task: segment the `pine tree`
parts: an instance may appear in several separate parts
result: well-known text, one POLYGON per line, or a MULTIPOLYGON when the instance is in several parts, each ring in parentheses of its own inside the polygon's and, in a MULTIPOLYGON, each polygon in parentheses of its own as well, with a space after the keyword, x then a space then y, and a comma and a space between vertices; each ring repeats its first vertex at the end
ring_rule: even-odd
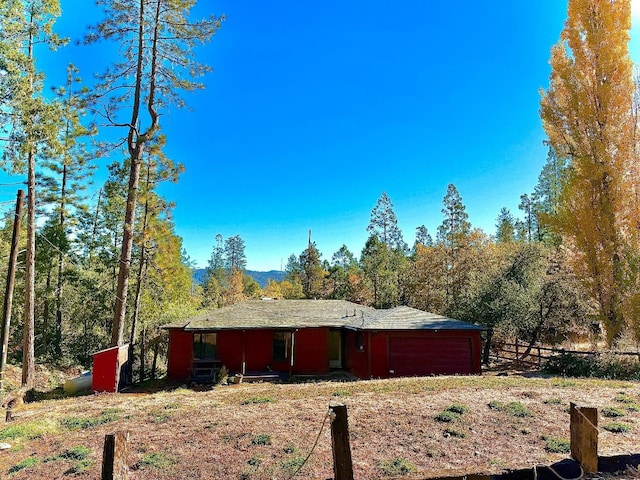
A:
POLYGON ((397 223, 397 218, 393 209, 392 202, 385 192, 383 192, 377 202, 371 213, 371 217, 370 222, 367 228, 368 233, 375 236, 391 250, 397 250, 406 253, 408 247, 403 238, 402 233, 397 223))
POLYGON ((515 219, 511 213, 507 208, 503 207, 496 221, 496 233, 495 237, 497 242, 504 243, 514 242, 516 237, 515 233, 516 229, 516 224, 515 219))
POLYGON ((468 215, 459 192, 453 184, 449 184, 443 202, 442 212, 444 216, 442 224, 438 227, 437 238, 437 244, 444 248, 445 310, 450 311, 464 289, 469 272, 465 267, 466 252, 471 245, 471 225, 468 220, 468 215))
POLYGON ((113 321, 111 345, 122 345, 132 255, 135 215, 142 158, 145 150, 158 135, 160 112, 169 104, 184 106, 184 101, 179 95, 179 90, 193 90, 204 87, 196 79, 206 73, 209 69, 195 60, 194 53, 197 45, 208 41, 220 26, 221 19, 213 17, 194 22, 189 19, 195 0, 99 0, 99 4, 105 6, 105 19, 91 29, 86 38, 87 44, 104 40, 118 42, 120 57, 101 77, 94 100, 95 107, 111 126, 122 127, 126 132, 125 140, 130 162, 126 208, 119 266, 118 282, 113 321))
POLYGON ((36 162, 45 151, 49 154, 60 150, 57 134, 60 130, 59 105, 47 101, 42 92, 43 75, 36 69, 35 50, 44 45, 54 50, 64 42, 52 32, 53 24, 61 12, 58 0, 39 1, 35 0, 6 0, 0 4, 0 65, 5 73, 0 84, 2 104, 0 108, 0 127, 3 131, 3 165, 14 173, 27 170, 27 238, 25 266, 25 288, 23 366, 22 385, 28 388, 33 386, 35 371, 35 290, 36 192, 36 162))
POLYGON ((633 114, 634 87, 628 46, 631 23, 631 0, 568 0, 568 15, 559 43, 552 48, 550 61, 552 69, 549 88, 542 96, 540 113, 550 144, 559 157, 571 159, 571 168, 560 199, 556 224, 574 254, 573 264, 598 308, 599 314, 606 327, 608 343, 612 344, 635 315, 630 309, 637 304, 637 274, 634 270, 638 248, 637 215, 638 170, 636 152, 636 120, 633 114))
POLYGON ((320 261, 321 255, 314 242, 309 241, 308 247, 300 255, 299 260, 301 281, 303 294, 308 298, 318 298, 323 296, 323 286, 322 282, 325 275, 325 271, 320 261))
POLYGON ((426 226, 422 225, 416 228, 416 239, 414 247, 414 250, 418 244, 424 246, 433 246, 433 239, 426 226))
POLYGON ((247 262, 245 252, 245 241, 238 235, 226 239, 224 245, 225 269, 230 273, 234 270, 238 270, 242 272, 246 269, 246 264, 247 262))

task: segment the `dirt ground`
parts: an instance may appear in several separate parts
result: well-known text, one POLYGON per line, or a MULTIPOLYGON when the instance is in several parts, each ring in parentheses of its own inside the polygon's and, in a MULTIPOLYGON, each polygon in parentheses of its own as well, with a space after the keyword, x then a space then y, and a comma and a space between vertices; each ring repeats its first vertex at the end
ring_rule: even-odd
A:
MULTIPOLYGON (((546 378, 511 374, 503 376, 487 374, 468 377, 437 377, 347 382, 325 382, 294 384, 242 384, 195 390, 183 386, 168 391, 103 394, 29 402, 15 409, 16 421, 0 425, 0 442, 11 444, 11 449, 0 451, 0 478, 33 479, 99 478, 104 436, 118 430, 130 431, 129 467, 131 479, 288 479, 302 466, 295 478, 327 479, 332 477, 332 457, 328 422, 317 437, 331 403, 344 403, 348 408, 351 448, 356 479, 390 478, 406 474, 406 478, 424 478, 500 471, 556 462, 570 455, 563 451, 569 436, 568 402, 600 408, 599 455, 640 454, 640 383, 632 382, 546 378), (318 437, 318 442, 307 462, 303 462, 318 437), (629 430, 614 434, 603 427, 629 430), (455 413, 442 414, 447 408, 455 413)), ((629 470, 623 478, 636 478, 633 470, 629 470)))

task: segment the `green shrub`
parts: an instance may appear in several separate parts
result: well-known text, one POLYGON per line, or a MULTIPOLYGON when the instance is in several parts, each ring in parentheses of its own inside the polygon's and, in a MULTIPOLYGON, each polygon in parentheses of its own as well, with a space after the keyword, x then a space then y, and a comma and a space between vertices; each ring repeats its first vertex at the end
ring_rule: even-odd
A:
POLYGON ((397 457, 390 460, 386 460, 379 463, 378 467, 383 474, 390 476, 401 476, 406 475, 412 473, 416 471, 416 467, 412 464, 406 460, 402 458, 397 457))
POLYGON ((283 469, 293 472, 297 471, 304 464, 305 460, 304 456, 297 455, 283 462, 282 465, 283 469))
POLYGON ((161 469, 167 468, 176 462, 171 457, 166 454, 162 452, 153 452, 155 453, 150 453, 143 456, 140 462, 141 464, 161 469))
POLYGON ((543 401, 544 404, 555 405, 560 405, 564 402, 561 399, 557 398, 553 397, 555 398, 549 398, 543 401))
POLYGON ((462 415, 463 414, 467 413, 469 410, 467 406, 463 404, 458 403, 454 403, 445 409, 445 411, 447 411, 462 415))
POLYGON ((460 415, 451 411, 446 410, 439 413, 434 417, 436 421, 447 423, 452 422, 460 418, 460 415))
POLYGON ((611 354, 591 355, 585 355, 562 353, 548 359, 543 366, 543 370, 549 373, 573 377, 589 377, 624 380, 640 380, 640 363, 636 357, 624 357, 611 354))
POLYGON ((119 420, 118 414, 120 410, 118 409, 105 409, 98 417, 69 417, 63 418, 60 422, 62 427, 72 430, 82 430, 90 428, 115 421, 119 420))
POLYGON ((10 474, 16 473, 24 469, 30 468, 36 465, 40 461, 38 457, 28 457, 17 464, 11 467, 8 471, 9 475, 10 474))
POLYGON ((617 402, 627 404, 634 404, 635 400, 631 397, 628 395, 624 393, 618 393, 614 399, 617 402))
POLYGON ((620 417, 625 416, 625 414, 621 409, 613 407, 607 407, 602 409, 602 415, 609 418, 620 417))
POLYGON ((95 462, 91 459, 85 459, 78 461, 69 469, 64 474, 75 474, 83 472, 89 469, 93 466, 95 462))
POLYGON ((251 443, 254 445, 264 446, 272 444, 271 443, 271 437, 267 434, 259 434, 252 439, 251 443))
POLYGON ((41 420, 39 421, 33 421, 19 424, 11 425, 0 430, 0 440, 12 440, 20 438, 32 439, 39 438, 48 433, 57 433, 59 429, 55 423, 49 420, 41 420))
POLYGON ((466 438, 467 435, 466 432, 452 428, 448 427, 449 428, 446 428, 444 432, 449 435, 453 437, 460 438, 466 438))
POLYGON ((345 390, 338 390, 334 392, 333 391, 332 396, 337 397, 347 397, 351 395, 351 394, 349 391, 345 390))
POLYGON ((91 451, 88 447, 82 446, 77 446, 70 449, 66 450, 59 455, 59 458, 70 460, 83 460, 87 458, 91 451))
POLYGON ((516 401, 506 404, 502 402, 496 401, 492 401, 487 405, 492 409, 507 413, 512 416, 522 418, 531 416, 531 412, 521 403, 516 401))
POLYGON ((296 446, 292 443, 289 443, 288 445, 284 447, 283 451, 288 454, 296 453, 298 450, 296 446))
POLYGON ((545 451, 552 453, 570 453, 570 442, 566 440, 553 437, 542 437, 545 441, 545 451))
POLYGON ((621 422, 614 422, 603 425, 602 428, 610 432, 615 433, 623 433, 628 432, 631 430, 631 426, 628 424, 621 422))

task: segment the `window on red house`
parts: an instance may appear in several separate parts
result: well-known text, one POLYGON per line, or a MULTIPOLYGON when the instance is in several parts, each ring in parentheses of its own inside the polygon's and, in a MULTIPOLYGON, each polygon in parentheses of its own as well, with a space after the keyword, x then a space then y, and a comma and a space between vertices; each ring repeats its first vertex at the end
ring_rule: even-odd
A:
POLYGON ((292 337, 292 332, 274 332, 273 337, 273 361, 284 361, 288 360, 290 356, 292 337))
POLYGON ((194 333, 193 352, 193 356, 195 360, 212 360, 217 358, 217 337, 216 333, 194 333))

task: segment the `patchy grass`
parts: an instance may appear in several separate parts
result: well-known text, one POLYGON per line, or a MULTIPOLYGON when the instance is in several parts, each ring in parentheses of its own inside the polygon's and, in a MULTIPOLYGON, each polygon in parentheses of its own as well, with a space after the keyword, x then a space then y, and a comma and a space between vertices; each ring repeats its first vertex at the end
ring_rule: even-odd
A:
POLYGON ((453 403, 444 410, 450 412, 455 413, 461 415, 466 413, 470 410, 469 409, 466 405, 459 403, 453 403))
POLYGON ((457 438, 465 438, 467 437, 467 433, 461 430, 449 427, 444 430, 444 433, 448 436, 454 437, 457 438))
POLYGON ((552 398, 545 399, 543 403, 547 405, 562 405, 563 403, 564 402, 560 399, 556 397, 552 397, 552 398))
POLYGON ((384 460, 379 463, 379 469, 384 475, 391 476, 402 476, 407 475, 416 471, 416 467, 411 463, 403 458, 398 457, 388 460, 384 460))
POLYGON ((606 407, 601 410, 602 415, 605 417, 610 418, 621 417, 625 416, 625 412, 619 408, 613 407, 606 407))
POLYGON ((40 458, 33 456, 35 457, 29 457, 14 465, 8 470, 9 475, 14 474, 22 470, 32 468, 40 462, 40 458))
POLYGON ((142 465, 159 469, 164 469, 176 463, 174 459, 170 456, 162 452, 155 452, 146 454, 141 458, 140 463, 142 465))
POLYGON ((602 426, 603 429, 613 433, 625 433, 631 431, 631 427, 629 424, 622 422, 612 422, 602 426))
POLYGON ((256 436, 251 441, 252 445, 264 446, 272 444, 271 443, 271 436, 267 434, 260 434, 256 436))
POLYGON ((570 442, 567 440, 555 437, 549 436, 543 436, 542 438, 545 442, 545 451, 552 453, 570 453, 570 442))
POLYGON ((507 413, 514 417, 522 418, 531 416, 531 412, 521 403, 516 401, 505 403, 498 401, 494 400, 488 403, 489 408, 499 411, 507 413))
POLYGON ((0 476, 18 480, 42 478, 65 478, 75 472, 82 478, 100 478, 99 454, 103 447, 104 434, 123 429, 133 432, 128 461, 139 469, 131 477, 159 480, 180 480, 190 478, 288 478, 302 463, 317 437, 318 445, 296 478, 328 478, 332 476, 332 456, 328 422, 319 438, 318 432, 336 392, 349 392, 348 407, 350 436, 355 478, 375 479, 388 476, 380 466, 406 463, 416 468, 413 476, 447 476, 530 467, 531 462, 550 464, 568 456, 548 450, 542 436, 562 439, 567 434, 569 419, 564 408, 544 401, 550 398, 558 399, 558 405, 588 405, 601 409, 614 406, 623 411, 631 434, 623 435, 602 431, 598 447, 602 455, 617 455, 631 451, 638 454, 637 435, 640 431, 640 413, 627 410, 628 403, 612 401, 622 391, 635 400, 640 399, 640 384, 606 380, 572 379, 573 386, 556 387, 562 379, 487 375, 413 378, 352 382, 347 385, 324 381, 294 384, 244 384, 197 390, 183 388, 152 392, 67 398, 30 403, 15 409, 16 421, 2 427, 14 429, 13 448, 3 452, 0 476), (520 400, 532 416, 520 418, 486 406, 494 401, 505 407, 520 400), (8 476, 9 468, 29 459, 35 451, 40 461, 8 476), (452 422, 440 422, 434 418, 443 411, 459 416, 452 422), (150 414, 170 414, 170 423, 154 423, 150 414), (260 435, 268 435, 270 443, 258 446, 251 442, 260 435), (71 429, 60 426, 63 419, 77 418, 71 429), (44 424, 53 428, 34 433, 32 426, 44 424), (115 419, 104 424, 92 419, 103 417, 115 419), (90 451, 85 459, 79 445, 90 451))
POLYGON ((275 402, 273 398, 269 396, 261 396, 259 397, 252 397, 244 400, 240 402, 242 404, 240 405, 261 404, 270 403, 275 402))
POLYGON ((614 400, 617 402, 625 404, 635 404, 635 399, 623 392, 621 392, 615 396, 614 400))
POLYGON ((439 413, 434 417, 437 421, 445 423, 449 423, 454 421, 460 418, 460 414, 450 411, 446 410, 439 413))
POLYGON ((91 428, 118 420, 119 418, 118 414, 120 410, 118 409, 104 409, 99 416, 91 417, 77 417, 73 416, 64 418, 60 421, 60 425, 65 428, 71 430, 83 430, 91 428))
POLYGON ((347 397, 351 396, 351 392, 350 392, 347 390, 341 389, 343 390, 338 390, 332 393, 332 396, 335 397, 347 397))
POLYGON ((0 440, 11 440, 24 439, 31 440, 39 438, 47 434, 57 433, 59 429, 58 425, 49 418, 44 418, 39 420, 35 420, 8 426, 0 430, 0 440))

